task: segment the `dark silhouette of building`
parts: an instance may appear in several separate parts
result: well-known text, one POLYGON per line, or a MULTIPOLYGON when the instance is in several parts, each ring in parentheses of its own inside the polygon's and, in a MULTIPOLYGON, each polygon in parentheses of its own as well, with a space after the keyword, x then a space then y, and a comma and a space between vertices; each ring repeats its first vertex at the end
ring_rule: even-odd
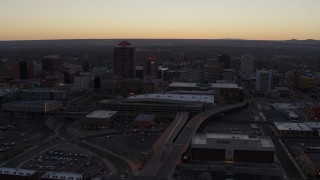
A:
POLYGON ((223 63, 220 63, 219 60, 209 60, 203 67, 203 81, 206 82, 216 82, 218 80, 222 80, 223 78, 223 63))
POLYGON ((23 80, 25 79, 29 79, 33 78, 34 70, 34 65, 31 63, 26 62, 28 61, 17 61, 19 62, 15 62, 13 66, 14 76, 15 79, 19 79, 23 80))
POLYGON ((230 69, 231 68, 230 61, 230 56, 229 56, 226 54, 220 54, 218 57, 219 64, 220 63, 224 64, 223 65, 223 69, 230 69))
POLYGON ((61 56, 52 55, 51 56, 47 56, 41 59, 42 67, 42 72, 48 72, 57 71, 61 69, 62 67, 62 61, 60 57, 61 56))
POLYGON ((158 68, 158 64, 154 55, 150 53, 146 56, 146 58, 145 59, 143 71, 144 71, 144 76, 143 74, 144 79, 148 80, 152 80, 157 79, 158 68))
POLYGON ((61 60, 60 56, 52 55, 51 56, 47 56, 41 59, 42 69, 42 80, 41 82, 42 86, 50 87, 55 86, 61 76, 63 76, 64 71, 63 73, 62 58, 61 60))
POLYGON ((114 77, 117 78, 128 79, 135 78, 135 49, 130 43, 126 41, 122 41, 115 47, 114 52, 113 72, 114 77))

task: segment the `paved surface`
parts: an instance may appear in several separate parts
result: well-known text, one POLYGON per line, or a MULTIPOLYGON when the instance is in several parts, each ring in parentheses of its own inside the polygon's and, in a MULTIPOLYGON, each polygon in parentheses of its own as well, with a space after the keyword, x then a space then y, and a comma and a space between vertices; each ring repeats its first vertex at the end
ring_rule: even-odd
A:
POLYGON ((180 162, 182 154, 186 151, 193 137, 202 123, 208 118, 214 115, 235 109, 244 107, 244 106, 249 102, 245 101, 243 102, 234 104, 215 108, 204 112, 200 113, 192 118, 187 124, 180 134, 176 140, 174 144, 166 149, 167 152, 164 154, 168 154, 168 155, 164 157, 163 163, 161 167, 158 168, 158 170, 155 170, 156 177, 166 178, 171 177, 172 174, 175 168, 180 162))
POLYGON ((299 171, 292 160, 289 156, 287 152, 285 150, 283 146, 279 141, 278 137, 275 136, 272 132, 271 128, 269 127, 263 127, 264 134, 270 136, 275 146, 276 152, 276 154, 286 174, 288 179, 292 180, 293 179, 303 179, 303 178, 299 172, 299 171))
POLYGON ((97 147, 87 143, 78 141, 74 143, 81 147, 82 147, 98 155, 107 159, 112 162, 113 165, 113 167, 114 165, 118 172, 114 172, 116 173, 124 175, 126 172, 127 170, 129 174, 130 175, 135 175, 133 174, 137 172, 136 171, 134 172, 128 164, 128 163, 119 157, 112 154, 106 151, 101 148, 97 147))
MULTIPOLYGON (((119 174, 125 174, 127 170, 131 176, 138 173, 133 171, 131 166, 124 160, 111 153, 99 148, 83 142, 80 140, 86 139, 86 137, 77 137, 70 131, 68 129, 69 123, 64 123, 59 125, 55 131, 55 135, 51 137, 37 145, 24 152, 13 158, 1 164, 1 166, 13 167, 17 167, 25 162, 30 159, 40 154, 45 151, 46 151, 63 143, 73 143, 90 151, 108 160, 110 160, 117 170, 117 172, 114 172, 114 178, 119 179, 119 174)), ((122 133, 124 132, 119 132, 122 133)))
POLYGON ((165 153, 169 147, 173 145, 172 144, 175 138, 183 127, 187 121, 188 117, 188 113, 186 112, 177 112, 175 119, 171 124, 165 131, 158 139, 151 149, 153 149, 153 153, 151 157, 147 163, 144 167, 141 173, 141 176, 150 177, 156 176, 155 175, 156 171, 157 171, 156 167, 158 167, 162 166, 162 162, 165 155, 165 153))

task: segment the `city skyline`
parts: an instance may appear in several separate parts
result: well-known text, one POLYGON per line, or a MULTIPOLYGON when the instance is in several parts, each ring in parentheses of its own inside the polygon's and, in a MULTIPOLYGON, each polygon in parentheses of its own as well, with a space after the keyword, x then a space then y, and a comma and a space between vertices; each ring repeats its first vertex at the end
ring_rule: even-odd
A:
POLYGON ((130 1, 128 0, 119 1, 113 0, 107 1, 97 0, 91 1, 81 0, 57 1, 49 1, 31 0, 27 1, 15 0, 1 1, 0 12, 0 20, 2 24, 0 31, 0 40, 36 40, 59 39, 136 39, 140 38, 147 39, 224 39, 228 38, 241 39, 264 40, 309 39, 320 39, 320 23, 316 23, 320 16, 318 9, 320 6, 320 1, 314 0, 308 0, 304 1, 296 0, 286 0, 278 1, 274 0, 266 1, 247 0, 239 1, 234 0, 222 1, 216 1, 204 0, 197 2, 189 0, 185 1, 178 0, 172 1, 167 0, 154 2, 143 0, 130 1))

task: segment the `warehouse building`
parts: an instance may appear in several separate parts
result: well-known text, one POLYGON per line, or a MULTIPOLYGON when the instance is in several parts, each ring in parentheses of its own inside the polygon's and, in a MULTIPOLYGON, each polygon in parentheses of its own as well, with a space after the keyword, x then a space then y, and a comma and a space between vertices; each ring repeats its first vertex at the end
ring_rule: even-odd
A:
POLYGON ((206 134, 198 134, 193 137, 191 144, 191 157, 192 161, 230 161, 244 163, 254 163, 273 164, 275 148, 272 142, 269 137, 262 136, 258 137, 257 136, 253 137, 247 135, 231 134, 220 134, 208 133, 206 134))
POLYGON ((280 122, 274 122, 274 125, 278 133, 279 134, 285 136, 313 136, 313 130, 308 124, 304 123, 298 123, 280 122))
POLYGON ((83 128, 95 129, 99 129, 104 128, 113 127, 114 121, 118 115, 118 113, 117 111, 101 110, 97 110, 90 113, 80 120, 83 128))
POLYGON ((145 113, 159 115, 163 116, 164 115, 174 115, 178 111, 184 111, 192 113, 199 113, 207 109, 215 107, 214 99, 213 95, 186 94, 185 94, 146 94, 142 95, 131 96, 126 99, 122 100, 104 100, 99 102, 98 106, 103 109, 113 110, 127 113, 131 113, 132 115, 136 115, 140 113, 145 113))
POLYGON ((43 180, 83 180, 84 178, 82 174, 73 173, 65 172, 47 172, 40 178, 43 180))
POLYGON ((57 109, 62 108, 62 103, 61 101, 49 100, 36 100, 34 101, 16 101, 7 103, 2 105, 2 109, 3 111, 16 112, 23 112, 42 113, 46 113, 57 109))
POLYGON ((155 115, 149 114, 140 114, 134 119, 133 124, 133 126, 136 128, 142 129, 149 128, 153 127, 155 124, 155 115))
POLYGON ((35 170, 31 170, 15 168, 7 167, 0 167, 0 179, 3 180, 37 180, 39 179, 39 175, 37 171, 35 170))

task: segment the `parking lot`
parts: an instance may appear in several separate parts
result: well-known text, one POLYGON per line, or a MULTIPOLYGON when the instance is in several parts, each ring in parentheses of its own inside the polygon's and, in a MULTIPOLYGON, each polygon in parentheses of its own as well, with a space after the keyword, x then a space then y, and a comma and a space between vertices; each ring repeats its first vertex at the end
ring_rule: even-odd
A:
POLYGON ((135 162, 139 161, 143 161, 146 160, 152 151, 151 149, 150 149, 160 135, 159 133, 152 132, 148 133, 147 131, 138 131, 135 133, 127 133, 112 135, 105 136, 89 140, 89 142, 93 144, 109 150, 115 153, 131 160, 135 162))
POLYGON ((109 170, 106 164, 102 160, 95 156, 90 153, 90 152, 71 144, 64 144, 58 146, 39 155, 30 160, 23 165, 22 168, 39 170, 42 171, 50 171, 69 172, 73 172, 83 174, 98 174, 105 175, 109 173, 109 170))
MULTIPOLYGON (((248 109, 243 109, 238 111, 221 116, 217 116, 210 119, 203 123, 200 127, 198 131, 198 133, 224 133, 241 134, 256 135, 260 135, 262 134, 259 128, 254 122, 258 122, 254 119, 255 114, 250 110, 248 109)), ((259 118, 259 121, 262 121, 262 118, 259 118)))
POLYGON ((10 158, 39 143, 47 138, 51 135, 52 131, 47 128, 44 123, 46 117, 27 117, 19 114, 15 115, 11 115, 7 113, 1 112, 0 113, 0 163, 10 158))

